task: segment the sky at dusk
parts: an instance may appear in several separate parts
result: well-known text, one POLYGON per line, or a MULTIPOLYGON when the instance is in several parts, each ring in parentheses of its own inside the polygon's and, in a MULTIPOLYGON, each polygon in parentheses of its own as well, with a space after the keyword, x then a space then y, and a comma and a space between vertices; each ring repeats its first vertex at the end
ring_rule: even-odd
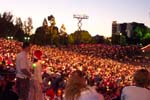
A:
POLYGON ((129 22, 136 22, 143 23, 147 26, 150 27, 150 0, 0 0, 0 12, 1 14, 6 11, 10 11, 15 17, 20 17, 23 21, 30 17, 33 19, 33 25, 34 29, 33 32, 37 27, 41 26, 44 19, 45 18, 50 15, 54 15, 56 22, 56 27, 57 25, 59 29, 63 23, 64 24, 66 28, 68 34, 72 33, 78 29, 77 25, 78 21, 78 20, 73 18, 73 14, 84 14, 89 16, 89 19, 84 20, 82 21, 83 25, 81 29, 89 31, 89 33, 93 36, 97 34, 107 36, 111 36, 111 29, 112 21, 116 20, 118 23, 129 22))

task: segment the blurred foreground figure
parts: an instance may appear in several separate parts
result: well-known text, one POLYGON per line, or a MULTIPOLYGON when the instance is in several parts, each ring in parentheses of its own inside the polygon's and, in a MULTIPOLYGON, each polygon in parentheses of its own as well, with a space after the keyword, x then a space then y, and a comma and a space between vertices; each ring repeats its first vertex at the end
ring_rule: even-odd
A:
POLYGON ((14 84, 16 84, 12 82, 8 82, 4 91, 2 95, 2 99, 1 97, 0 100, 18 100, 18 95, 15 93, 13 87, 14 89, 14 84))
POLYGON ((67 85, 65 89, 65 98, 63 99, 68 100, 104 100, 104 97, 100 94, 97 93, 95 89, 89 86, 87 86, 85 79, 82 77, 84 77, 81 71, 77 70, 78 71, 73 72, 69 79, 67 83, 67 85))
POLYGON ((30 82, 30 90, 29 94, 30 92, 29 96, 29 100, 42 100, 43 99, 42 96, 42 82, 43 84, 42 79, 42 74, 41 76, 42 69, 41 60, 42 52, 40 50, 36 50, 34 53, 34 55, 32 67, 32 76, 30 82))
POLYGON ((124 88, 123 89, 121 96, 121 100, 150 100, 150 90, 146 88, 149 86, 150 78, 150 74, 147 70, 143 69, 139 69, 141 70, 136 71, 133 77, 133 81, 135 84, 135 86, 128 86, 124 88))
POLYGON ((16 84, 17 91, 19 98, 19 100, 26 100, 28 99, 29 89, 29 84, 31 76, 30 70, 30 66, 29 61, 27 56, 30 49, 30 44, 25 42, 24 44, 23 42, 22 51, 19 53, 18 54, 16 58, 16 72, 17 70, 16 77, 17 77, 16 84))

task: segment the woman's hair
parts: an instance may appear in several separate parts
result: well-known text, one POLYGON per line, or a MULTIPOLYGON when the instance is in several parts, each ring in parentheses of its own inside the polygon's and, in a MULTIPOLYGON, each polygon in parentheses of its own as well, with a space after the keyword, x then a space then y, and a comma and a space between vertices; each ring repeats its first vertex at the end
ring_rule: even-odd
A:
POLYGON ((141 70, 137 70, 134 75, 133 79, 136 84, 137 85, 143 87, 147 87, 149 85, 150 77, 150 72, 149 74, 148 70, 144 69, 139 69, 141 70))
POLYGON ((83 73, 81 71, 77 70, 73 72, 70 77, 67 83, 65 90, 65 100, 76 100, 80 97, 80 93, 85 89, 86 89, 86 85, 87 86, 85 81, 83 77, 83 73))

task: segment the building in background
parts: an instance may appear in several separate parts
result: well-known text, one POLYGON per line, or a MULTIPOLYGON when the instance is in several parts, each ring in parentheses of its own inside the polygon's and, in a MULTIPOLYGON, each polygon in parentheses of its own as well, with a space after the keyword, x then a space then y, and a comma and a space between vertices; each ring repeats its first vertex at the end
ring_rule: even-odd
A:
POLYGON ((139 40, 133 41, 134 37, 135 39, 137 34, 137 29, 135 28, 140 27, 140 29, 143 29, 148 28, 142 23, 138 23, 134 22, 130 23, 117 23, 117 21, 113 21, 112 24, 112 43, 115 44, 120 44, 120 39, 123 39, 121 38, 125 39, 126 43, 129 44, 136 44, 133 42, 137 42, 139 40))

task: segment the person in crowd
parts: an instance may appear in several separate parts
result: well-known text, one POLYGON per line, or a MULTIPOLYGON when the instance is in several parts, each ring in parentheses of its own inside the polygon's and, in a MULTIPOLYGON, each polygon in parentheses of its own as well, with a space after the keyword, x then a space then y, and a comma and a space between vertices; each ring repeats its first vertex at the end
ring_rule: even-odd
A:
MULTIPOLYGON (((65 47, 60 48, 47 46, 31 45, 30 47, 29 58, 32 58, 32 51, 38 50, 42 51, 42 67, 43 71, 42 73, 44 77, 43 78, 44 88, 45 88, 43 92, 45 92, 47 88, 52 87, 53 87, 54 91, 54 95, 56 96, 57 90, 61 88, 63 90, 65 85, 66 87, 66 83, 68 79, 68 78, 74 69, 78 69, 82 70, 85 74, 85 78, 87 82, 88 85, 96 85, 97 87, 98 92, 102 93, 104 96, 106 100, 112 100, 112 98, 120 97, 120 92, 116 93, 117 88, 122 88, 133 84, 132 77, 133 73, 137 70, 143 68, 143 67, 149 70, 150 62, 150 57, 149 57, 142 55, 139 56, 140 52, 141 54, 141 50, 138 45, 134 46, 127 46, 99 44, 82 44, 80 45, 69 45, 67 48, 65 47), (97 75, 99 75, 101 79, 98 79, 97 75), (62 81, 60 81, 60 78, 62 78, 62 81), (110 99, 106 99, 106 97, 110 98, 110 99), (62 84, 63 82, 64 80, 64 84, 62 84)), ((2 38, 0 38, 0 55, 2 58, 0 61, 0 74, 3 78, 4 82, 0 81, 0 86, 2 93, 5 89, 5 88, 7 81, 8 80, 12 79, 12 75, 9 75, 8 72, 11 68, 15 68, 16 55, 21 51, 21 47, 22 43, 16 40, 10 40, 2 38), (7 76, 5 77, 2 76, 7 76)))
POLYGON ((36 50, 34 53, 33 61, 32 68, 32 75, 30 85, 30 95, 29 93, 30 97, 29 95, 29 100, 42 100, 43 99, 42 92, 42 82, 43 84, 42 80, 42 76, 41 72, 42 72, 41 60, 42 52, 40 50, 36 50))
POLYGON ((30 77, 31 79, 30 66, 31 68, 28 58, 28 53, 30 49, 30 44, 26 42, 24 44, 23 42, 22 51, 19 53, 18 54, 16 58, 16 73, 17 71, 16 76, 17 77, 16 84, 17 92, 20 100, 26 100, 28 99, 29 89, 30 77))
POLYGON ((77 70, 73 72, 69 79, 65 89, 65 94, 63 95, 65 95, 64 99, 67 100, 104 100, 103 96, 97 93, 95 89, 87 85, 82 73, 82 71, 78 70, 77 70))
POLYGON ((1 100, 18 100, 18 96, 14 91, 13 89, 15 84, 14 82, 8 82, 4 91, 2 95, 1 100))
POLYGON ((123 88, 121 96, 121 100, 150 100, 150 90, 147 89, 147 87, 149 84, 150 76, 150 72, 149 74, 148 70, 144 69, 139 69, 141 70, 137 70, 134 75, 133 78, 134 83, 135 81, 135 86, 127 86, 123 88))

